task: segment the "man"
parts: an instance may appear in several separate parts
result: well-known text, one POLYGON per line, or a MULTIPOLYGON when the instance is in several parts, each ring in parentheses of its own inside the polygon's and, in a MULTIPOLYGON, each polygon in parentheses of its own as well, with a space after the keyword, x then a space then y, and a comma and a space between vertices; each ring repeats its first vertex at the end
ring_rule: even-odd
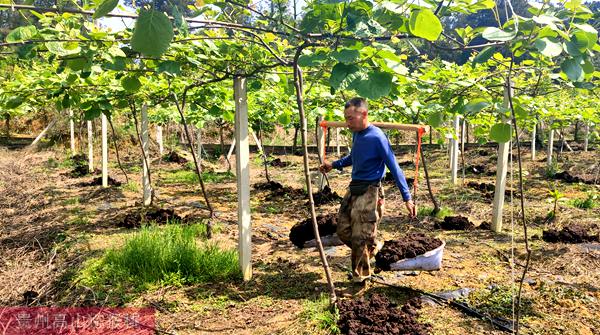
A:
POLYGON ((353 140, 352 149, 349 155, 332 163, 324 162, 319 168, 322 173, 327 173, 334 168, 339 169, 348 166, 352 166, 352 178, 349 188, 344 197, 338 215, 337 234, 342 241, 352 249, 352 274, 354 282, 363 282, 371 276, 370 259, 383 247, 383 241, 376 241, 377 227, 383 215, 383 189, 380 182, 385 173, 385 165, 390 170, 401 193, 410 217, 415 217, 416 211, 404 174, 397 163, 389 141, 385 134, 378 128, 370 124, 368 120, 368 105, 365 99, 357 97, 352 99, 345 104, 344 116, 347 126, 353 133, 353 140))

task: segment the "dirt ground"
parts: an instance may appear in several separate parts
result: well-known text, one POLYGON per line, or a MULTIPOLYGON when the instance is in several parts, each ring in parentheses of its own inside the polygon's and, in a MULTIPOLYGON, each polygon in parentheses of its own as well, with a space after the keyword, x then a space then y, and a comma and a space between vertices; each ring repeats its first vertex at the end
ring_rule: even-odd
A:
MULTIPOLYGON (((167 286, 141 293, 127 301, 109 291, 95 292, 73 280, 85 261, 101 255, 107 249, 119 246, 134 230, 118 228, 116 223, 129 209, 140 205, 141 195, 125 186, 103 189, 97 186, 82 187, 79 183, 92 181, 93 177, 70 178, 67 168, 60 166, 66 155, 59 150, 29 152, 2 148, 0 155, 0 304, 15 306, 31 302, 38 305, 79 306, 96 305, 123 306, 151 306, 157 309, 157 323, 162 331, 180 334, 304 334, 328 333, 316 319, 307 316, 306 306, 326 294, 326 280, 315 249, 298 249, 288 239, 290 227, 310 216, 305 199, 268 198, 268 191, 251 190, 253 242, 253 278, 250 282, 218 283, 178 287, 167 286)), ((525 279, 523 298, 528 307, 524 315, 522 333, 527 334, 597 334, 600 324, 600 243, 575 244, 547 243, 541 239, 543 229, 567 226, 572 223, 583 224, 597 233, 600 228, 600 205, 593 209, 576 209, 570 201, 600 190, 597 185, 571 184, 547 179, 544 174, 545 156, 541 151, 533 163, 528 150, 524 150, 525 205, 532 251, 531 267, 525 279), (553 205, 547 192, 555 186, 566 196, 560 201, 557 218, 550 223, 544 219, 553 205)), ((382 239, 391 240, 410 232, 427 233, 446 242, 442 271, 407 273, 380 272, 387 282, 430 292, 439 292, 467 288, 474 291, 467 299, 475 309, 510 314, 512 286, 518 283, 525 257, 522 228, 518 220, 518 199, 505 201, 503 232, 497 234, 487 230, 447 231, 433 229, 437 219, 423 214, 412 220, 407 217, 398 190, 389 182, 386 186, 386 213, 380 227, 382 239), (512 244, 516 260, 514 270, 510 262, 512 244)), ((468 171, 456 186, 449 184, 448 157, 444 149, 426 151, 433 191, 446 213, 465 216, 477 225, 491 220, 492 206, 488 195, 466 186, 469 181, 495 183, 495 177, 468 171)), ((197 184, 165 182, 169 174, 184 169, 184 165, 156 161, 152 163, 157 205, 174 209, 180 215, 207 216, 207 210, 197 184)), ((430 323, 432 334, 503 334, 487 321, 472 317, 450 307, 425 305, 421 311, 421 322, 430 323)), ((216 210, 219 229, 214 238, 224 246, 234 248, 237 243, 237 209, 235 180, 207 182, 209 196, 216 210)), ((339 296, 355 294, 359 290, 348 281, 346 270, 350 264, 348 247, 338 246, 326 250, 339 296)), ((559 169, 593 176, 600 168, 600 151, 563 153, 559 169)), ((303 189, 302 157, 288 155, 277 157, 291 165, 284 167, 271 167, 269 171, 272 179, 292 188, 303 189)), ((495 149, 482 147, 467 150, 464 164, 495 171, 495 149)), ((364 294, 381 293, 400 305, 415 295, 414 291, 372 284, 364 294)), ((139 186, 140 176, 136 147, 120 152, 129 177, 139 186)), ((349 169, 341 173, 334 171, 328 175, 332 189, 342 196, 350 177, 349 169)), ((251 184, 265 182, 264 171, 257 155, 252 155, 251 184)), ((418 185, 417 205, 421 208, 430 206, 422 169, 418 185)), ((510 188, 517 190, 517 165, 514 161, 508 181, 510 188)), ((336 213, 338 204, 317 207, 317 214, 336 213)), ((124 175, 111 163, 111 176, 126 185, 124 175)), ((206 163, 207 167, 225 171, 227 163, 215 161, 206 163)), ((397 155, 400 162, 415 160, 412 152, 397 155)), ((406 177, 414 177, 414 167, 405 167, 406 177)), ((312 156, 311 168, 317 167, 317 158, 312 156)))

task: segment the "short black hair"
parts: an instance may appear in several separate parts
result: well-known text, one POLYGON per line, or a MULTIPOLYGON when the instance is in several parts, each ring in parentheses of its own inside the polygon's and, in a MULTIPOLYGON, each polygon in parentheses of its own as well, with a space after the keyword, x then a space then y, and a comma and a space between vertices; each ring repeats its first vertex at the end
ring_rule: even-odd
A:
POLYGON ((361 97, 355 97, 346 102, 344 109, 351 108, 349 107, 362 108, 368 110, 368 104, 366 99, 361 97))

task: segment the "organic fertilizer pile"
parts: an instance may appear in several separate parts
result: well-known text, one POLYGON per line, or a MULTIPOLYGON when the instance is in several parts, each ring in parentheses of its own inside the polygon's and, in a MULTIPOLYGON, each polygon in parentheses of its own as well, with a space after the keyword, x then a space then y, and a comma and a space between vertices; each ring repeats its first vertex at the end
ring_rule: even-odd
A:
POLYGON ((475 228, 475 226, 468 218, 461 216, 446 216, 442 222, 435 222, 434 228, 438 229, 447 230, 471 230, 475 228))
POLYGON ((568 171, 565 171, 554 174, 552 178, 557 180, 561 180, 566 182, 569 183, 580 183, 591 184, 595 184, 594 180, 573 175, 569 172, 568 171))
POLYGON ((179 154, 175 151, 172 151, 163 157, 163 159, 164 161, 169 162, 183 164, 187 163, 188 161, 187 159, 179 154))
POLYGON ((329 186, 325 186, 322 191, 313 194, 313 198, 315 206, 320 206, 326 204, 328 204, 334 202, 338 202, 342 200, 342 197, 337 194, 336 192, 333 192, 329 186))
MULTIPOLYGON (((87 182, 83 182, 78 185, 78 186, 85 187, 98 186, 102 186, 102 177, 97 177, 92 180, 93 181, 87 182)), ((117 187, 122 185, 122 183, 116 180, 109 176, 108 179, 108 185, 117 187)))
MULTIPOLYGON (((315 238, 313 229, 312 218, 309 218, 296 224, 291 228, 289 236, 291 242, 299 248, 303 248, 305 242, 312 240, 315 238)), ((332 235, 336 232, 337 226, 337 214, 330 214, 323 216, 322 214, 316 217, 320 236, 332 235)))
POLYGON ((382 249, 376 255, 376 265, 383 270, 390 270, 390 265, 403 259, 416 257, 437 248, 442 245, 442 241, 436 238, 420 233, 411 233, 399 240, 394 240, 386 241, 382 249))
POLYGON ((573 224, 560 230, 554 230, 552 229, 544 231, 542 237, 544 241, 553 243, 557 243, 561 242, 566 243, 576 243, 593 242, 600 241, 600 234, 591 235, 585 227, 581 225, 577 224, 573 224))
POLYGON ((267 195, 265 199, 269 201, 278 200, 281 198, 297 198, 304 197, 305 193, 303 190, 295 189, 291 187, 284 186, 280 183, 273 181, 258 183, 253 186, 255 190, 270 191, 270 195, 267 195))
POLYGON ((86 155, 82 154, 78 154, 71 157, 71 161, 72 161, 74 166, 72 170, 70 171, 69 175, 74 178, 85 176, 85 175, 89 174, 89 172, 88 159, 86 155))
POLYGON ((139 211, 140 210, 127 214, 118 224, 119 227, 130 228, 135 228, 139 227, 143 224, 153 222, 157 224, 165 224, 170 221, 177 221, 181 222, 182 218, 175 213, 173 209, 153 208, 148 209, 139 211))
POLYGON ((277 158, 273 160, 269 162, 269 164, 274 167, 286 167, 290 165, 290 162, 285 162, 280 159, 281 158, 277 158))
POLYGON ((377 294, 373 294, 368 300, 363 297, 357 300, 343 300, 338 303, 339 314, 338 326, 342 334, 355 335, 373 335, 377 334, 394 335, 421 335, 430 334, 430 325, 418 322, 419 310, 421 306, 420 300, 415 297, 400 307, 390 301, 384 296, 377 294))

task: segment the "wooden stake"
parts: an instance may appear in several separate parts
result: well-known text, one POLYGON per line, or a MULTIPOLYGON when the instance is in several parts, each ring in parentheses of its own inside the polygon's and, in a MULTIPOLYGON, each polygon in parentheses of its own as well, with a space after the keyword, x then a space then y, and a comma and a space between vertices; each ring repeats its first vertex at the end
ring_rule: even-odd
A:
POLYGON ((101 115, 101 129, 102 151, 102 187, 108 187, 108 150, 107 127, 107 117, 103 112, 101 115))
POLYGON ((48 131, 50 129, 54 126, 57 121, 57 118, 55 118, 46 126, 34 140, 30 145, 31 147, 36 145, 45 135, 48 131))
POLYGON ((147 105, 144 103, 141 110, 141 138, 143 150, 143 155, 146 157, 143 157, 142 162, 143 166, 142 171, 143 201, 143 205, 148 207, 151 203, 152 197, 152 193, 149 175, 149 143, 148 122, 147 105))
POLYGON ((229 160, 231 156, 232 155, 235 148, 236 140, 235 133, 233 139, 232 137, 232 142, 229 149, 226 159, 229 160))
POLYGON ((163 129, 161 125, 157 125, 156 128, 156 138, 159 148, 159 154, 162 158, 164 152, 163 137, 163 129))
POLYGON ((586 152, 588 151, 588 147, 589 133, 589 123, 587 122, 585 123, 584 132, 584 144, 583 151, 586 152))
POLYGON ((536 137, 537 127, 537 123, 534 123, 534 124, 531 136, 531 157, 532 161, 535 161, 536 155, 536 137))
MULTIPOLYGON (((504 203, 506 181, 508 166, 508 157, 511 141, 503 143, 499 143, 498 152, 497 169, 495 190, 493 204, 493 208, 491 228, 494 232, 500 232, 502 229, 503 220, 502 216, 504 203)), ((508 108, 509 106, 509 96, 512 95, 512 89, 510 81, 506 82, 504 93, 503 107, 508 108)))
POLYGON ((460 116, 455 114, 453 125, 454 135, 451 140, 450 152, 451 158, 451 184, 457 184, 458 157, 459 148, 459 144, 458 139, 459 134, 460 116))
POLYGON ((201 169, 202 157, 202 133, 201 128, 197 128, 196 130, 197 150, 197 156, 200 169, 201 169))
POLYGON ((547 150, 547 166, 548 168, 551 167, 552 163, 552 159, 554 140, 554 129, 551 128, 551 124, 550 123, 550 128, 548 141, 547 150))
POLYGON ((93 141, 93 135, 92 122, 93 121, 89 120, 85 123, 87 123, 87 132, 88 152, 88 169, 90 173, 92 173, 94 169, 94 162, 93 141))
POLYGON ((69 109, 69 116, 70 136, 70 141, 71 155, 73 155, 76 153, 75 142, 75 133, 74 124, 73 113, 72 109, 69 109))
POLYGON ((339 157, 341 156, 340 149, 340 128, 336 128, 336 148, 337 156, 339 157))
MULTIPOLYGON (((318 152, 319 160, 322 164, 323 160, 323 157, 325 157, 325 137, 323 129, 320 125, 323 120, 323 119, 322 115, 318 117, 317 126, 317 148, 318 152)), ((321 172, 317 176, 317 184, 319 187, 319 191, 322 191, 324 187, 324 176, 321 172)))
POLYGON ((246 78, 235 76, 234 81, 235 120, 236 158, 237 192, 238 190, 238 217, 239 237, 238 248, 240 267, 245 281, 249 281, 252 277, 251 250, 251 225, 250 202, 250 188, 249 184, 250 174, 249 157, 248 118, 247 95, 246 78))

